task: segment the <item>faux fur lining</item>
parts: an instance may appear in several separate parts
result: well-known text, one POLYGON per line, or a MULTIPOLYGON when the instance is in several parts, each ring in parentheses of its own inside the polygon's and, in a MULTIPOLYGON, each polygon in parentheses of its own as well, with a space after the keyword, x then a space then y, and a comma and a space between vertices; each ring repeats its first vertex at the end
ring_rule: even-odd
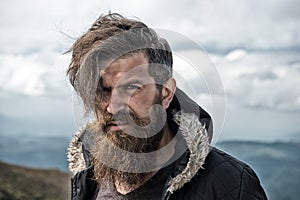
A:
POLYGON ((84 134, 85 130, 86 127, 79 130, 74 136, 70 142, 67 153, 67 158, 69 163, 68 167, 69 169, 74 175, 79 172, 85 169, 86 169, 86 163, 83 156, 82 145, 82 143, 80 139, 83 134, 84 134))
MULTIPOLYGON (((168 192, 172 193, 177 190, 183 187, 183 185, 187 183, 195 176, 199 169, 203 168, 204 162, 209 152, 209 137, 205 128, 199 121, 197 115, 189 113, 185 113, 181 111, 174 115, 174 121, 179 125, 179 129, 182 135, 186 142, 188 148, 190 152, 190 156, 187 164, 183 171, 171 180, 169 184, 168 192)), ((75 174, 85 169, 86 169, 86 163, 83 156, 82 147, 82 142, 80 139, 89 125, 88 125, 75 134, 69 145, 67 156, 68 156, 69 166, 70 171, 75 174)))
POLYGON ((204 163, 207 156, 209 152, 209 138, 206 130, 204 126, 198 121, 198 117, 194 114, 191 114, 182 112, 174 115, 174 121, 179 125, 179 129, 185 140, 187 145, 190 152, 190 156, 187 164, 183 171, 171 180, 167 191, 171 193, 171 194, 175 191, 183 187, 183 185, 187 183, 195 176, 199 169, 203 168, 204 163))

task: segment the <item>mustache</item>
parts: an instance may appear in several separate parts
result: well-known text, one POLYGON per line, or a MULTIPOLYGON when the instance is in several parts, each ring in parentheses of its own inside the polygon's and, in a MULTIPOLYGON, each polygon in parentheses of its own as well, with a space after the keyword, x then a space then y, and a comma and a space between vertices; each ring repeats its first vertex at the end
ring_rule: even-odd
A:
POLYGON ((128 111, 122 110, 114 114, 108 113, 103 113, 103 117, 104 125, 105 126, 111 123, 118 121, 125 122, 125 123, 136 122, 147 121, 148 119, 139 118, 136 114, 128 111))

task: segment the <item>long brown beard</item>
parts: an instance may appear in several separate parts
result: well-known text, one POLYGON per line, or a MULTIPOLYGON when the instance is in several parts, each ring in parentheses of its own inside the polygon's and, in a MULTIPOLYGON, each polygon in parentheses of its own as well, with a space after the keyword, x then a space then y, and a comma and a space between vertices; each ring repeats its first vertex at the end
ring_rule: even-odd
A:
POLYGON ((151 174, 151 169, 155 169, 155 156, 150 159, 147 153, 155 151, 159 149, 160 142, 164 134, 163 129, 158 130, 155 125, 159 122, 163 121, 164 111, 158 108, 154 108, 154 116, 155 121, 150 123, 150 118, 140 118, 132 113, 128 116, 123 113, 116 114, 118 119, 122 119, 122 121, 126 121, 129 116, 134 120, 135 124, 139 126, 138 130, 131 129, 133 133, 129 134, 122 130, 118 131, 111 131, 104 126, 110 121, 113 120, 113 116, 107 114, 103 114, 104 124, 97 132, 94 144, 91 151, 93 159, 92 163, 94 166, 94 174, 96 179, 100 184, 107 181, 116 181, 120 183, 124 183, 132 186, 144 183, 145 179, 151 174), (137 134, 142 138, 132 136, 136 130, 137 134), (153 131, 158 133, 153 135, 153 131), (154 135, 150 137, 146 136, 154 135))

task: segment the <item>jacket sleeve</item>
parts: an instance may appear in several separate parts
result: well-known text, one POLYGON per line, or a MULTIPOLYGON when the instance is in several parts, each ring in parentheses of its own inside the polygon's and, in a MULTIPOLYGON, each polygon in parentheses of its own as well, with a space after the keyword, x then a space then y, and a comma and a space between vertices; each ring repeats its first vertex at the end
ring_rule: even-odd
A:
POLYGON ((241 178, 241 182, 239 194, 239 200, 267 200, 267 197, 260 183, 259 179, 253 170, 248 166, 245 166, 242 172, 241 178))
POLYGON ((214 178, 210 177, 212 180, 214 187, 215 199, 222 200, 236 199, 237 200, 267 200, 267 197, 258 177, 255 172, 250 166, 235 158, 215 148, 212 153, 215 155, 214 162, 215 160, 215 165, 211 166, 213 169, 212 173, 214 178))
POLYGON ((218 149, 213 148, 210 153, 206 160, 206 163, 203 170, 200 170, 195 180, 198 182, 196 189, 198 197, 194 199, 204 199, 227 200, 267 200, 267 197, 258 177, 253 169, 248 165, 226 153, 218 149))

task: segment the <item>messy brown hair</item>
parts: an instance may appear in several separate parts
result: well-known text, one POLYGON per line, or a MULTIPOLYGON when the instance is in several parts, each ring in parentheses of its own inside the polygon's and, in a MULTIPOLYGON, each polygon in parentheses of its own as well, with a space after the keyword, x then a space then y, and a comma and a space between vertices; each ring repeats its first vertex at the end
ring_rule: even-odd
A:
POLYGON ((95 102, 98 85, 100 78, 100 69, 112 61, 129 55, 133 53, 143 53, 152 65, 149 68, 149 72, 156 82, 163 83, 172 77, 172 68, 173 62, 171 49, 167 41, 163 38, 159 38, 155 31, 151 29, 143 23, 137 20, 126 18, 119 14, 115 13, 108 13, 110 14, 100 16, 92 25, 85 34, 75 41, 69 52, 72 52, 71 62, 67 71, 67 74, 71 83, 79 95, 82 99, 87 110, 95 110, 95 102))

